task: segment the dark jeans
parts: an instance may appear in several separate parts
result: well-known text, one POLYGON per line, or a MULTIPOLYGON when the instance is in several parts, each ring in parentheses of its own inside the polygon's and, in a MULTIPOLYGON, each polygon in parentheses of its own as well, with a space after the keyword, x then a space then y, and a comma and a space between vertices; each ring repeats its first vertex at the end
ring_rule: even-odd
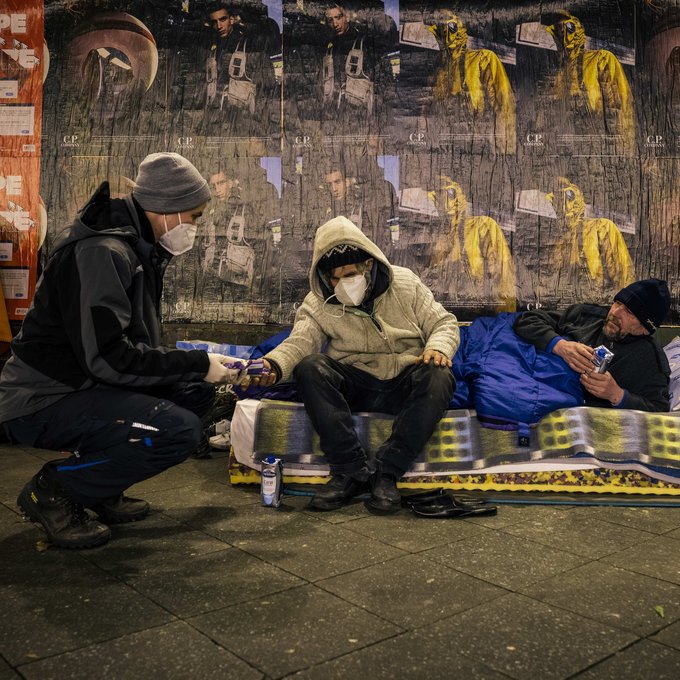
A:
POLYGON ((215 388, 207 383, 189 383, 143 393, 110 387, 100 386, 68 395, 39 412, 4 423, 4 429, 12 442, 28 446, 72 452, 71 456, 51 466, 60 484, 73 499, 85 505, 93 505, 103 499, 117 496, 130 486, 151 477, 185 460, 197 448, 202 431, 200 418, 209 411, 214 401, 215 388))
POLYGON ((320 438, 320 447, 329 460, 332 474, 354 474, 366 464, 366 456, 353 427, 352 412, 370 411, 395 415, 391 436, 378 450, 377 457, 382 471, 399 477, 408 469, 421 452, 447 408, 455 387, 455 381, 450 369, 436 366, 432 363, 413 365, 391 380, 380 380, 361 370, 338 362, 325 355, 316 354, 307 357, 296 366, 294 375, 307 412, 314 427, 320 438))

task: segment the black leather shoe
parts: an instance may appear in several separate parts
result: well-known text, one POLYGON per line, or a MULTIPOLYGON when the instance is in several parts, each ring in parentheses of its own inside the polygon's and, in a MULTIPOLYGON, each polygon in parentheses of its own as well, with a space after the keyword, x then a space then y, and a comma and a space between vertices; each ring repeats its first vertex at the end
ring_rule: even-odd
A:
POLYGON ((99 517, 103 521, 108 524, 127 523, 142 520, 149 514, 150 508, 149 503, 140 499, 131 498, 121 494, 120 496, 110 498, 90 507, 99 517))
POLYGON ((461 503, 453 496, 447 494, 438 499, 434 499, 429 502, 411 505, 411 510, 418 516, 434 518, 463 518, 467 517, 497 515, 497 507, 484 503, 461 503))
POLYGON ((310 509, 325 511, 337 509, 351 502, 354 498, 369 491, 368 481, 362 481, 350 475, 337 474, 332 476, 323 489, 317 492, 312 499, 309 505, 310 509))
POLYGON ((395 513, 399 511, 401 507, 401 495, 396 486, 396 479, 393 475, 379 473, 374 476, 370 499, 365 504, 366 508, 373 513, 382 515, 395 513))
POLYGON ((24 486, 17 500, 17 504, 27 518, 42 527, 51 543, 58 546, 68 548, 87 548, 101 545, 109 540, 111 533, 109 527, 93 519, 85 510, 83 506, 69 498, 59 484, 47 474, 41 471, 24 486))

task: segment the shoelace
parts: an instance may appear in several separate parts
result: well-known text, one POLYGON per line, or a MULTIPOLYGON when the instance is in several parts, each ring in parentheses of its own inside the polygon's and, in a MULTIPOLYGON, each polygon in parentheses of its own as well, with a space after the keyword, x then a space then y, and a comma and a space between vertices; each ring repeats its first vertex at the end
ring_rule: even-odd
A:
POLYGON ((62 496, 55 499, 57 505, 65 509, 69 513, 70 517, 69 524, 72 526, 84 526, 93 521, 91 517, 86 513, 84 506, 65 496, 62 496))

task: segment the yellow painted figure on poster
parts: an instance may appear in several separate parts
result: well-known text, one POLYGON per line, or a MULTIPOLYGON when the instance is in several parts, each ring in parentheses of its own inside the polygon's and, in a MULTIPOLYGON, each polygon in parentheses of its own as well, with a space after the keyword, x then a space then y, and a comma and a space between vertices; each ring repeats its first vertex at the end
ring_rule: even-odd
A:
POLYGON ((566 11, 560 11, 562 18, 545 28, 551 35, 562 58, 562 68, 556 78, 554 85, 554 95, 564 99, 570 99, 578 105, 583 104, 589 113, 594 114, 604 122, 608 134, 621 135, 626 149, 632 151, 635 134, 632 95, 626 75, 621 64, 613 53, 605 49, 587 50, 585 29, 579 19, 566 11))
POLYGON ((442 52, 443 63, 436 74, 433 96, 435 100, 442 101, 457 97, 466 97, 473 114, 482 115, 492 110, 496 117, 496 129, 502 141, 499 145, 505 147, 506 152, 514 152, 516 144, 516 111, 515 100, 511 85, 503 64, 499 58, 493 51, 486 49, 468 49, 467 44, 468 36, 466 28, 458 16, 449 10, 442 10, 438 14, 436 23, 427 27, 435 36, 442 52))
POLYGON ((487 216, 467 216, 468 202, 460 185, 447 176, 442 174, 440 190, 429 193, 440 212, 448 216, 449 230, 436 239, 430 265, 436 267, 450 264, 466 269, 471 280, 478 287, 489 286, 489 293, 500 303, 496 306, 498 311, 514 311, 516 302, 515 279, 515 270, 511 254, 502 230, 495 220, 487 216))
POLYGON ((554 259, 554 266, 559 270, 566 265, 578 274, 584 265, 591 280, 600 285, 610 283, 612 287, 619 289, 635 281, 634 267, 627 247, 620 231, 614 222, 605 218, 585 218, 586 203, 583 194, 577 186, 564 177, 559 177, 557 188, 546 196, 552 204, 565 232, 557 244, 554 259))

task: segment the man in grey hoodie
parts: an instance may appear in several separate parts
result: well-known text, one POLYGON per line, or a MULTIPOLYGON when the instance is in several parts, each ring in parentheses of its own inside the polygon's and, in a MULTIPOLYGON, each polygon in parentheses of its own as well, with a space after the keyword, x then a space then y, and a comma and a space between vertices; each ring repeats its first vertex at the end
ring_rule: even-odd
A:
POLYGON ((450 363, 460 341, 456 318, 435 301, 431 292, 410 269, 391 265, 381 250, 348 219, 340 215, 317 229, 309 278, 311 288, 297 312, 291 336, 264 357, 272 371, 269 383, 294 377, 313 426, 320 437, 320 446, 329 461, 331 476, 328 484, 311 500, 311 507, 318 510, 335 510, 370 489, 371 495, 366 508, 379 515, 398 511, 401 499, 395 484, 420 453, 447 408, 455 386, 450 363), (391 435, 377 452, 375 461, 369 461, 354 429, 351 415, 356 411, 373 411, 396 415, 391 435))

